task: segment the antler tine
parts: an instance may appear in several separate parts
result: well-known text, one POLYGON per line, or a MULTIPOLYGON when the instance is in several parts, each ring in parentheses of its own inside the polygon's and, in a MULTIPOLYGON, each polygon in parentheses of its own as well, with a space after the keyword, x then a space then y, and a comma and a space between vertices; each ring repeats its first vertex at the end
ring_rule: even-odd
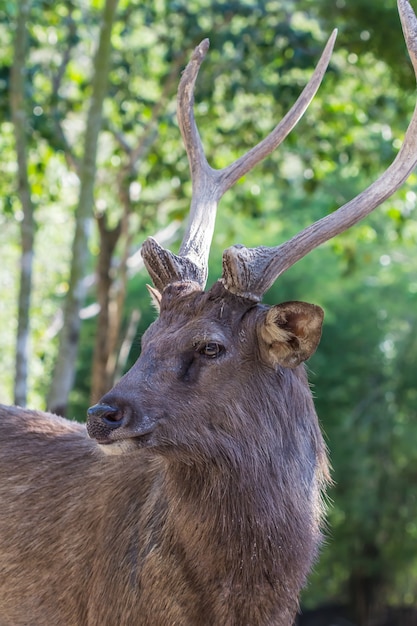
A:
POLYGON ((208 173, 210 168, 207 162, 199 133, 195 122, 193 106, 194 104, 194 89, 199 70, 209 48, 210 44, 209 39, 204 39, 195 49, 189 62, 183 73, 179 84, 178 91, 177 117, 180 130, 188 158, 191 174, 193 184, 198 183, 201 171, 208 173))
POLYGON ((214 229, 217 205, 221 197, 234 183, 274 150, 286 137, 301 117, 317 91, 329 63, 337 31, 333 31, 310 80, 293 106, 283 119, 265 139, 232 164, 220 170, 212 169, 207 161, 195 121, 193 110, 195 82, 201 65, 209 48, 209 42, 206 38, 196 48, 183 74, 179 85, 177 115, 189 162, 192 181, 192 197, 188 224, 178 256, 164 249, 152 238, 146 240, 141 249, 145 264, 156 287, 161 290, 168 284, 177 280, 193 280, 203 289, 207 279, 209 251, 214 229))
POLYGON ((300 119, 317 92, 329 63, 332 53, 337 34, 337 29, 334 29, 329 38, 313 74, 310 80, 290 110, 265 139, 264 139, 236 161, 222 170, 222 175, 225 191, 231 187, 235 182, 253 168, 258 163, 273 152, 284 140, 300 119))
MULTIPOLYGON (((281 274, 316 247, 352 226, 362 219, 394 193, 407 178, 417 163, 417 103, 401 148, 394 161, 380 177, 360 194, 337 210, 307 227, 288 241, 277 247, 271 248, 264 247, 249 249, 239 246, 235 246, 225 251, 223 258, 223 273, 222 282, 226 288, 237 295, 258 301, 281 274)), ((398 7, 405 39, 417 79, 417 19, 408 0, 398 0, 398 7)))

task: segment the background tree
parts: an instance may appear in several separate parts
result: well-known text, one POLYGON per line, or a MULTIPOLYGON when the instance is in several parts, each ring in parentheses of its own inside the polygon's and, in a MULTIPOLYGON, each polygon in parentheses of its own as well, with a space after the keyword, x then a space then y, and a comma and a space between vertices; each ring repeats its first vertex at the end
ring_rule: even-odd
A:
POLYGON ((27 390, 28 347, 30 323, 30 302, 31 296, 35 230, 34 205, 31 195, 31 189, 28 174, 27 145, 27 120, 25 99, 28 92, 25 67, 28 46, 27 23, 30 11, 30 0, 22 0, 18 9, 14 45, 14 53, 10 76, 10 103, 11 117, 14 129, 17 165, 17 188, 22 210, 22 217, 20 225, 21 248, 20 263, 20 274, 18 304, 14 391, 14 403, 21 406, 26 406, 27 390))
POLYGON ((111 51, 111 35, 118 0, 106 0, 103 12, 97 51, 94 58, 91 99, 86 124, 84 151, 80 169, 80 193, 75 216, 75 231, 72 249, 71 271, 64 309, 63 325, 60 336, 58 355, 49 392, 48 405, 50 410, 62 415, 66 415, 68 396, 74 382, 74 370, 77 354, 80 323, 80 311, 84 303, 85 297, 84 279, 88 272, 88 246, 93 215, 94 197, 94 187, 96 172, 96 158, 99 134, 101 127, 103 104, 106 95, 108 82, 108 73, 111 51))

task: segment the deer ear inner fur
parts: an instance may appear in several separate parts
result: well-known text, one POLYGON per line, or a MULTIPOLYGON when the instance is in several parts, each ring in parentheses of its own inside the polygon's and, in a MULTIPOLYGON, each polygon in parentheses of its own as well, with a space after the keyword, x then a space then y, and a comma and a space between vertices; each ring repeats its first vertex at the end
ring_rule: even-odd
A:
POLYGON ((262 357, 272 366, 279 365, 290 368, 294 368, 307 359, 314 353, 320 341, 324 314, 323 310, 318 306, 302 302, 287 302, 272 307, 267 311, 265 316, 258 328, 258 334, 262 357))
POLYGON ((160 291, 154 287, 148 284, 146 286, 150 295, 151 299, 151 301, 153 305, 159 314, 160 309, 161 297, 162 297, 160 291))

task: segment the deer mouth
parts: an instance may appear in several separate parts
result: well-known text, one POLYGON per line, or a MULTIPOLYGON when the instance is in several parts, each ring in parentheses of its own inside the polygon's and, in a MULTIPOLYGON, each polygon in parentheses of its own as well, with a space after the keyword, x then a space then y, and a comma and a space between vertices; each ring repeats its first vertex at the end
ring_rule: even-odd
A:
POLYGON ((132 436, 127 433, 124 437, 122 436, 116 438, 100 436, 94 436, 89 433, 90 437, 94 439, 103 453, 108 456, 117 456, 137 452, 138 450, 148 448, 153 446, 153 429, 149 429, 141 434, 132 436))
POLYGON ((127 433, 123 436, 123 435, 116 437, 105 437, 93 436, 93 437, 99 445, 108 445, 117 444, 123 442, 128 442, 130 441, 140 446, 142 446, 149 443, 154 429, 152 428, 140 434, 134 434, 134 435, 127 433))

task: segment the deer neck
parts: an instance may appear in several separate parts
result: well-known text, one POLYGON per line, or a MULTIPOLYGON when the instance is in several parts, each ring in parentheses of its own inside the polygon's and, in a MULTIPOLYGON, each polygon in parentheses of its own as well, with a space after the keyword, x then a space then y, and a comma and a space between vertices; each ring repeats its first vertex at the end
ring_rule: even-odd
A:
POLYGON ((270 477, 250 476, 247 469, 239 475, 235 469, 217 464, 214 468, 205 467, 170 465, 166 467, 163 481, 158 487, 157 505, 159 518, 164 520, 163 527, 153 539, 160 550, 160 561, 178 569, 177 577, 186 576, 188 584, 209 598, 207 605, 214 606, 212 623, 266 624, 289 625, 296 609, 294 602, 303 584, 315 550, 310 530, 305 531, 305 520, 291 510, 291 503, 277 500, 276 487, 270 477), (252 613, 261 603, 264 614, 263 618, 252 613))

